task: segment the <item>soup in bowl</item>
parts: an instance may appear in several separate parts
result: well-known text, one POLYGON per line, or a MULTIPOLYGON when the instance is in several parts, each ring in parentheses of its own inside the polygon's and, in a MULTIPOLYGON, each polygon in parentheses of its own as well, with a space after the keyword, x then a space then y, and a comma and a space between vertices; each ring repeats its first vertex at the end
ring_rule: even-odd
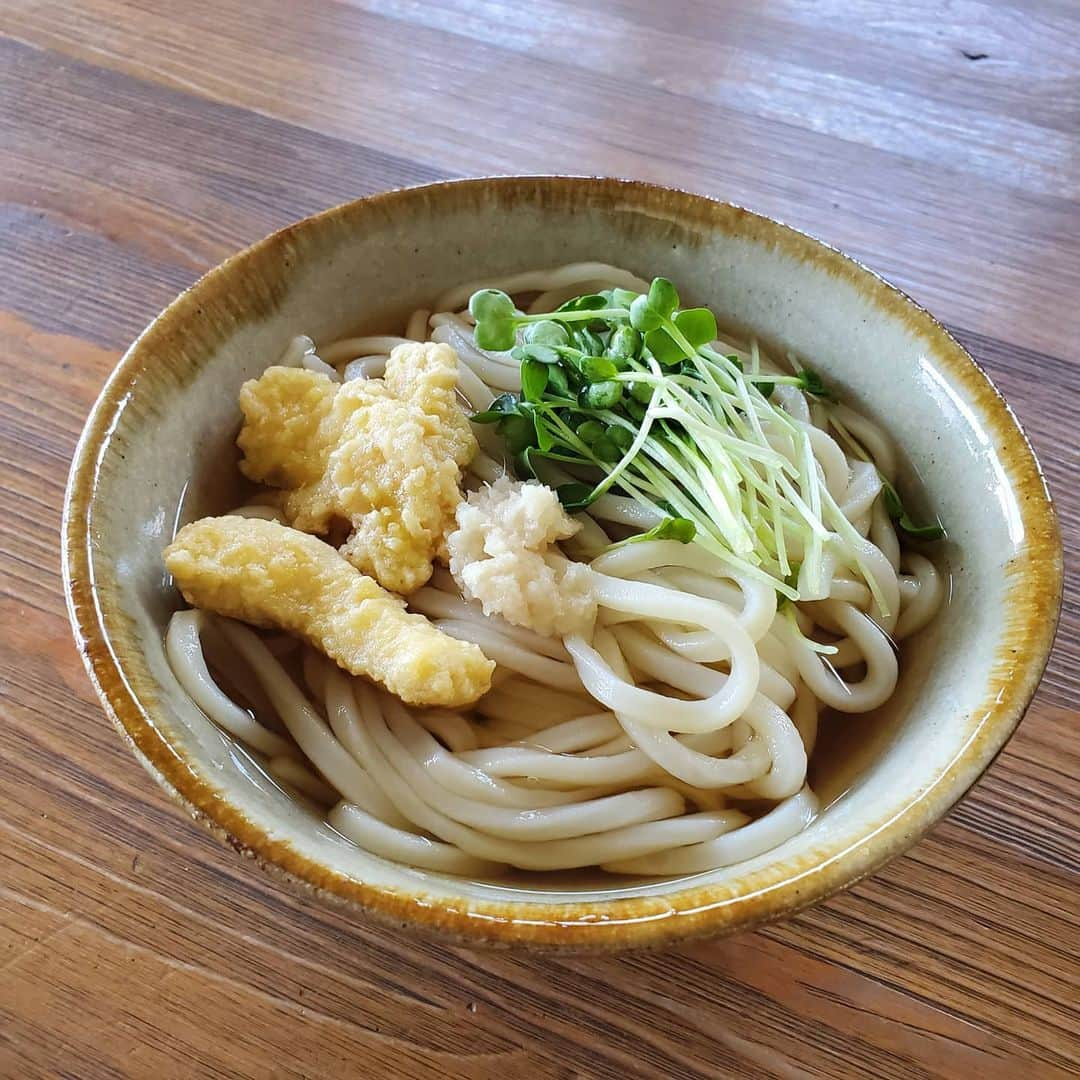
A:
POLYGON ((730 205, 643 184, 565 178, 510 178, 441 184, 365 198, 294 225, 225 262, 168 307, 129 350, 93 410, 73 466, 65 524, 65 567, 75 630, 105 708, 151 773, 191 814, 294 886, 385 920, 469 943, 578 948, 637 947, 726 932, 792 913, 863 876, 913 842, 967 790, 1011 734, 1033 692, 1051 644, 1062 575, 1057 529, 1036 460, 1004 402, 964 350, 922 309, 866 269, 795 230, 730 205))

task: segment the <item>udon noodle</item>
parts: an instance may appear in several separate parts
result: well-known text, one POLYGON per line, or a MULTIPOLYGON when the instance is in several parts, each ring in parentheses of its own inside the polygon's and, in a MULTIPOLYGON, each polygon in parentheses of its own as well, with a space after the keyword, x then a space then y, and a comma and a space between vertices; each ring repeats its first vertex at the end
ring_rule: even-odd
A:
MULTIPOLYGON (((881 498, 882 479, 895 479, 896 455, 882 429, 848 407, 816 401, 791 386, 777 386, 775 399, 807 439, 824 485, 849 525, 819 601, 779 604, 776 590, 697 544, 653 539, 608 550, 612 542, 657 523, 638 503, 616 494, 605 495, 580 516, 585 526, 563 549, 592 568, 599 607, 594 629, 559 640, 484 615, 444 568, 409 599, 410 609, 425 615, 448 634, 476 643, 497 665, 491 690, 468 711, 412 708, 365 680, 353 677, 297 641, 199 611, 178 611, 168 628, 167 655, 178 680, 203 713, 256 754, 289 793, 324 814, 332 827, 370 853, 426 870, 483 878, 512 867, 538 871, 597 866, 623 874, 676 875, 710 870, 761 855, 804 829, 819 810, 806 778, 822 708, 857 714, 877 708, 893 693, 899 673, 895 644, 930 622, 942 599, 942 579, 930 560, 902 545, 881 498), (850 571, 857 558, 875 587, 850 571)), ((297 337, 281 360, 347 379, 379 377, 395 345, 426 338, 452 345, 461 360, 459 388, 468 410, 483 411, 499 393, 520 389, 519 364, 507 355, 478 349, 466 303, 480 285, 501 288, 526 312, 550 311, 573 295, 614 286, 644 292, 649 283, 608 265, 579 264, 453 288, 410 317, 401 334, 354 337, 321 346, 297 337)), ((496 480, 508 467, 492 429, 475 427, 481 448, 465 480, 468 489, 496 480)), ((235 514, 281 519, 274 494, 264 492, 235 514)), ((755 343, 724 341, 714 347, 772 370, 755 343)), ((553 464, 549 483, 566 479, 553 464)))

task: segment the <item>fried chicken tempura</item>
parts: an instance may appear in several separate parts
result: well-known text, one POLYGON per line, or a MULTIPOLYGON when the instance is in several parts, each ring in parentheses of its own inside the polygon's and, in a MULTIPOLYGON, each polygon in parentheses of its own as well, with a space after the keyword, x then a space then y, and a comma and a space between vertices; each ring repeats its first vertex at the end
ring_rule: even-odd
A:
POLYGON ((325 535, 336 522, 346 521, 353 529, 340 552, 353 564, 392 591, 407 595, 428 581, 436 555, 446 559, 445 540, 461 497, 461 474, 477 449, 469 423, 455 398, 459 358, 448 345, 418 342, 394 348, 383 379, 358 379, 339 385, 323 374, 293 368, 271 367, 258 379, 245 383, 239 395, 244 424, 237 442, 245 456, 240 468, 250 479, 287 489, 283 510, 290 523, 302 531, 325 535))
POLYGON ((374 679, 409 705, 460 707, 473 703, 488 690, 494 665, 475 644, 458 641, 436 628, 424 616, 406 612, 402 601, 365 576, 322 540, 276 522, 232 516, 201 519, 182 528, 165 552, 165 563, 186 600, 194 606, 258 626, 279 628, 297 634, 349 672, 374 679))

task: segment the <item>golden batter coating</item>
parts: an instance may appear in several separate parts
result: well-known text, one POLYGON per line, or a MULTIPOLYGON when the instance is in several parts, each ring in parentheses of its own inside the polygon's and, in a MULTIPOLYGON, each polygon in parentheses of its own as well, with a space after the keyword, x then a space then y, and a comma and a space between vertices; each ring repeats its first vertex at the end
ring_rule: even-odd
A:
POLYGON ((461 497, 461 471, 476 452, 476 440, 455 396, 458 362, 455 351, 442 343, 414 343, 394 348, 383 379, 358 379, 339 385, 324 374, 293 368, 271 367, 258 379, 244 383, 239 399, 245 422, 237 441, 245 456, 240 468, 250 479, 287 489, 282 509, 291 524, 302 531, 325 535, 336 522, 346 522, 353 528, 341 551, 353 565, 376 578, 385 587, 406 596, 429 580, 435 556, 446 557, 445 540, 461 497))
POLYGON ((475 644, 458 641, 436 628, 424 616, 405 612, 404 603, 357 570, 330 546, 313 536, 273 521, 233 516, 201 519, 182 528, 165 552, 165 563, 185 598, 191 605, 255 625, 294 632, 352 674, 370 677, 410 705, 460 707, 472 704, 488 690, 494 665, 475 644))

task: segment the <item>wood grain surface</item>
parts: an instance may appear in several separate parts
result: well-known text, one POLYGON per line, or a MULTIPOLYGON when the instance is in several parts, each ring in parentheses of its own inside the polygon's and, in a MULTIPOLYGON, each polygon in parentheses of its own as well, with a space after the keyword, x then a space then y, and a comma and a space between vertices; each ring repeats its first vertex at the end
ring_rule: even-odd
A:
POLYGON ((979 1077, 987 1080, 1077 1075, 1080 1065, 1077 797, 1080 647, 1078 438, 1080 311, 1080 7, 1074 0, 873 3, 868 0, 532 0, 353 0, 341 3, 268 0, 6 0, 0 7, 0 185, 3 190, 0 309, 0 1077, 21 1077, 979 1077), (104 720, 71 643, 59 578, 58 531, 67 466, 88 408, 123 347, 176 292, 233 250, 300 216, 366 192, 448 176, 525 171, 617 174, 661 181, 744 203, 823 237, 892 278, 952 326, 1007 395, 1040 454, 1061 514, 1071 575, 1057 647, 1041 690, 1019 732, 971 796, 922 844, 869 881, 790 922, 734 939, 624 958, 537 959, 424 944, 294 900, 172 810, 104 720))

